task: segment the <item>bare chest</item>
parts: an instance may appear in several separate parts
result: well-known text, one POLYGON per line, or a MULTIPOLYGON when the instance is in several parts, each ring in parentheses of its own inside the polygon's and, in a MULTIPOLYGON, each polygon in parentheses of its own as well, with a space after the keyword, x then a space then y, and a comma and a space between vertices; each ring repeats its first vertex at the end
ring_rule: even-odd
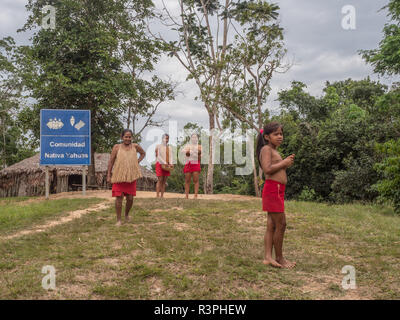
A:
POLYGON ((276 150, 272 150, 271 159, 272 164, 278 163, 278 162, 282 161, 282 157, 280 155, 276 150))

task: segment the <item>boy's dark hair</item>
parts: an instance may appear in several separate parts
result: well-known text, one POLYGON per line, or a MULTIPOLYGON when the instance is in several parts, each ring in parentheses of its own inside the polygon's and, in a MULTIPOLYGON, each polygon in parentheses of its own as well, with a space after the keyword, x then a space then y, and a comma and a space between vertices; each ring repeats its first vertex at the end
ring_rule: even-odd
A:
POLYGON ((133 137, 133 133, 131 129, 124 129, 121 134, 121 138, 124 136, 126 132, 130 132, 133 137))
POLYGON ((259 132, 257 139, 256 153, 259 164, 261 165, 260 160, 260 155, 262 147, 268 144, 268 141, 264 139, 264 135, 267 135, 272 133, 276 131, 280 128, 281 128, 283 133, 283 127, 280 123, 276 122, 271 122, 264 126, 262 134, 259 132))
POLYGON ((193 132, 190 136, 189 142, 191 142, 192 137, 195 136, 196 136, 196 137, 198 141, 198 143, 200 143, 200 139, 198 134, 195 132, 193 132))

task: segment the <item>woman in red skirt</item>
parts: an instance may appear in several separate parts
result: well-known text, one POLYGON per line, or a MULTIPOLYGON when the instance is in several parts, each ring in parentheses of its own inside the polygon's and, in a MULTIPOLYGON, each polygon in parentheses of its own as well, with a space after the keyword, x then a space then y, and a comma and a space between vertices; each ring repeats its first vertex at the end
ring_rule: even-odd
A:
POLYGON ((197 199, 198 192, 199 188, 199 177, 201 169, 200 163, 201 155, 201 145, 198 144, 198 138, 197 134, 192 134, 190 143, 185 146, 181 152, 185 153, 186 159, 184 168, 185 180, 185 191, 186 199, 188 199, 189 192, 191 179, 193 178, 194 188, 194 198, 197 199))
POLYGON ((126 223, 129 219, 129 212, 133 204, 133 196, 136 196, 136 180, 142 177, 141 170, 138 164, 145 158, 145 152, 138 144, 132 143, 132 131, 128 129, 123 130, 121 137, 124 143, 114 145, 113 147, 108 165, 107 182, 112 184, 112 196, 117 198, 115 204, 117 219, 117 226, 121 226, 121 217, 123 197, 126 196, 125 219, 126 223), (141 153, 139 159, 137 157, 137 153, 141 153))

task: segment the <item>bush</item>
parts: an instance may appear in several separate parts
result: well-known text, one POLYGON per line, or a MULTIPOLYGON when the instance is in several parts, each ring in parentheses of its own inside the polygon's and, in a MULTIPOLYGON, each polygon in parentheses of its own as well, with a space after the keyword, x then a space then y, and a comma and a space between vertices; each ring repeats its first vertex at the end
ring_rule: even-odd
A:
POLYGON ((321 197, 318 197, 314 189, 310 188, 307 186, 305 186, 302 191, 298 197, 298 200, 301 201, 310 201, 308 202, 315 201, 320 201, 322 200, 321 197))
POLYGON ((378 195, 377 191, 372 188, 372 185, 378 181, 378 176, 376 172, 373 168, 374 164, 374 159, 372 155, 362 154, 355 158, 351 155, 342 161, 345 166, 345 170, 339 170, 334 172, 335 178, 331 186, 332 190, 330 197, 335 203, 342 203, 351 202, 355 200, 368 201, 373 201, 378 195))
POLYGON ((382 178, 378 183, 373 186, 379 192, 381 199, 385 199, 393 203, 396 213, 400 213, 400 139, 396 140, 391 140, 383 144, 377 144, 376 148, 379 153, 385 157, 381 162, 376 164, 374 167, 381 176, 382 178))

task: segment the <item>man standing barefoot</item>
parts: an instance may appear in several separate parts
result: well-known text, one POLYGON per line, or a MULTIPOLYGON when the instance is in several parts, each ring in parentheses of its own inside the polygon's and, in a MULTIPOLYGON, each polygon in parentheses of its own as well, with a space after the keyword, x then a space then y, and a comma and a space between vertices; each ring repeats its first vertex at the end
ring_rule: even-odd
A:
POLYGON ((165 133, 162 137, 162 144, 157 145, 155 150, 156 158, 156 163, 155 167, 156 173, 158 180, 156 186, 156 194, 157 198, 159 197, 161 192, 161 197, 162 199, 165 191, 167 178, 171 175, 170 171, 163 169, 163 166, 167 166, 171 170, 173 169, 172 148, 168 145, 169 139, 169 135, 165 133))

